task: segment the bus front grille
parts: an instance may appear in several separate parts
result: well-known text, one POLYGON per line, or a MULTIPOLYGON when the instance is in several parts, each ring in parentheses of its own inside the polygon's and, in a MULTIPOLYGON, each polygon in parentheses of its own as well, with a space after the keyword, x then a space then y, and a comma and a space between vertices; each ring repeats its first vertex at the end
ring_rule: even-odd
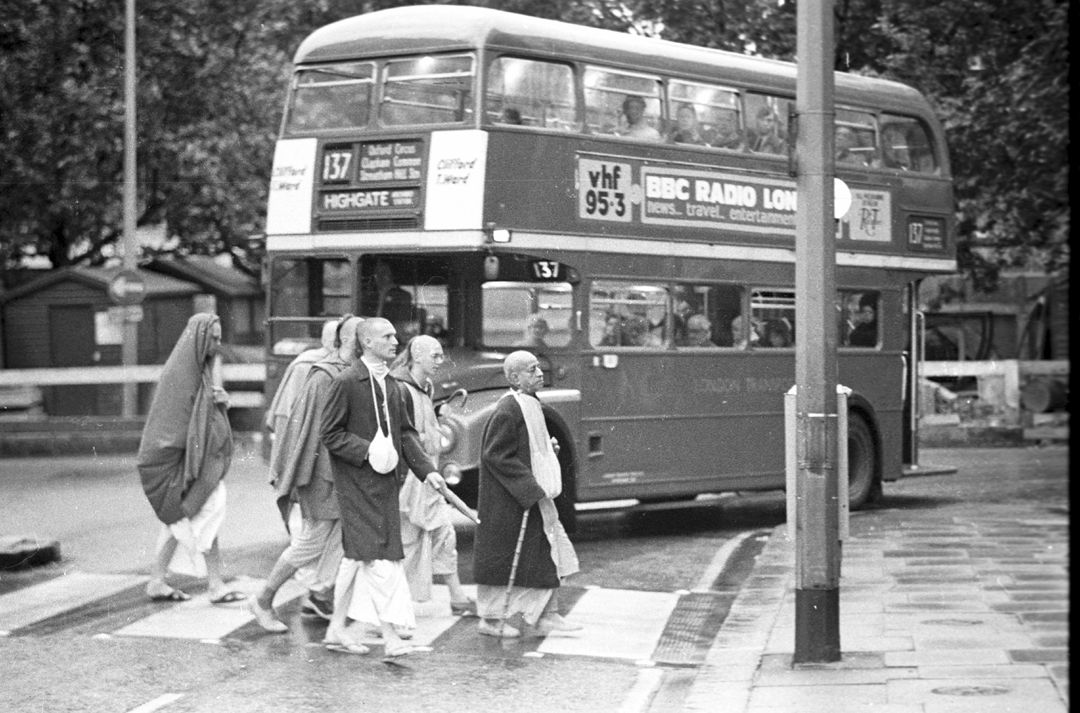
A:
POLYGON ((318 219, 317 230, 321 232, 342 231, 373 231, 418 229, 420 225, 419 216, 401 217, 356 218, 344 219, 318 219))

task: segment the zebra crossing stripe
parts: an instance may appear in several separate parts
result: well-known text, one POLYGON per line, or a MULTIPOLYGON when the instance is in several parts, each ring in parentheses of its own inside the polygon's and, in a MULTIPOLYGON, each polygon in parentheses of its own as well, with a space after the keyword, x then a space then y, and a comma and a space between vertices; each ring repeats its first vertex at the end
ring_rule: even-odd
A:
POLYGON ((557 632, 546 637, 537 650, 541 653, 644 661, 650 658, 665 628, 666 623, 679 600, 678 593, 651 592, 594 588, 585 592, 567 615, 569 619, 584 626, 582 631, 561 634, 557 632))
POLYGON ((148 578, 142 575, 100 574, 73 572, 44 582, 0 596, 0 630, 13 631, 30 625, 146 582, 148 578))
MULTIPOLYGON (((170 605, 160 611, 138 620, 114 632, 118 636, 192 639, 210 642, 216 642, 254 619, 247 607, 247 600, 221 605, 212 604, 206 593, 194 596, 190 600, 170 605)), ((257 594, 263 585, 263 580, 239 577, 228 583, 228 589, 244 593, 249 599, 257 594)))

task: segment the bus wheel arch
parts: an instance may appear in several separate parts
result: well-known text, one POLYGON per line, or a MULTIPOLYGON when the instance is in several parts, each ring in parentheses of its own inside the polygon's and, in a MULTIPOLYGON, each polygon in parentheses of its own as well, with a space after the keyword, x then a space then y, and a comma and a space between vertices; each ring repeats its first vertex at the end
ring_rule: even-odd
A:
POLYGON ((862 399, 854 396, 849 400, 848 409, 847 445, 848 449, 848 497, 850 510, 856 510, 879 498, 882 491, 882 469, 881 446, 872 407, 862 399))

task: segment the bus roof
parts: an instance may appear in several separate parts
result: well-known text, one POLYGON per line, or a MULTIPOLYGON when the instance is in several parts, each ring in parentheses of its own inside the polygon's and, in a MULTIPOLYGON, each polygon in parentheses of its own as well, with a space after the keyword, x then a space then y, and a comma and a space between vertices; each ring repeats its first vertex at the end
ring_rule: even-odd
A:
MULTIPOLYGON (((796 64, 707 48, 473 6, 427 5, 382 10, 345 19, 317 29, 302 42, 293 59, 298 64, 483 48, 594 63, 643 71, 652 71, 684 78, 779 92, 795 96, 796 64)), ((869 105, 882 110, 916 114, 933 119, 931 108, 919 91, 898 82, 837 72, 835 76, 836 100, 839 104, 869 105)))

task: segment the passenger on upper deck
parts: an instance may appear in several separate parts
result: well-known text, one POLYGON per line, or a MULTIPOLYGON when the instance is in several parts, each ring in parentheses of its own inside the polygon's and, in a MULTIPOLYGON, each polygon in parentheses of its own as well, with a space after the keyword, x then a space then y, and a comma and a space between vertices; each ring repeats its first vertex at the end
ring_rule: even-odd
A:
POLYGON ((712 147, 736 150, 746 150, 746 144, 743 136, 737 125, 737 120, 735 112, 728 110, 722 110, 717 116, 715 130, 709 142, 712 147))
POLYGON ((631 138, 660 141, 661 137, 659 131, 648 124, 645 118, 646 102, 641 96, 631 95, 624 100, 622 107, 627 126, 618 134, 631 138))
POLYGON ((860 146, 858 136, 852 128, 845 126, 836 127, 835 136, 835 162, 861 166, 870 166, 871 153, 858 150, 860 146))
POLYGON ((779 133, 779 123, 774 111, 768 106, 761 106, 756 113, 755 126, 749 133, 749 146, 752 151, 761 153, 782 154, 786 151, 784 142, 779 133))
POLYGON ((690 104, 680 104, 676 114, 676 125, 669 135, 669 141, 673 143, 704 144, 708 143, 702 134, 694 106, 690 104))

